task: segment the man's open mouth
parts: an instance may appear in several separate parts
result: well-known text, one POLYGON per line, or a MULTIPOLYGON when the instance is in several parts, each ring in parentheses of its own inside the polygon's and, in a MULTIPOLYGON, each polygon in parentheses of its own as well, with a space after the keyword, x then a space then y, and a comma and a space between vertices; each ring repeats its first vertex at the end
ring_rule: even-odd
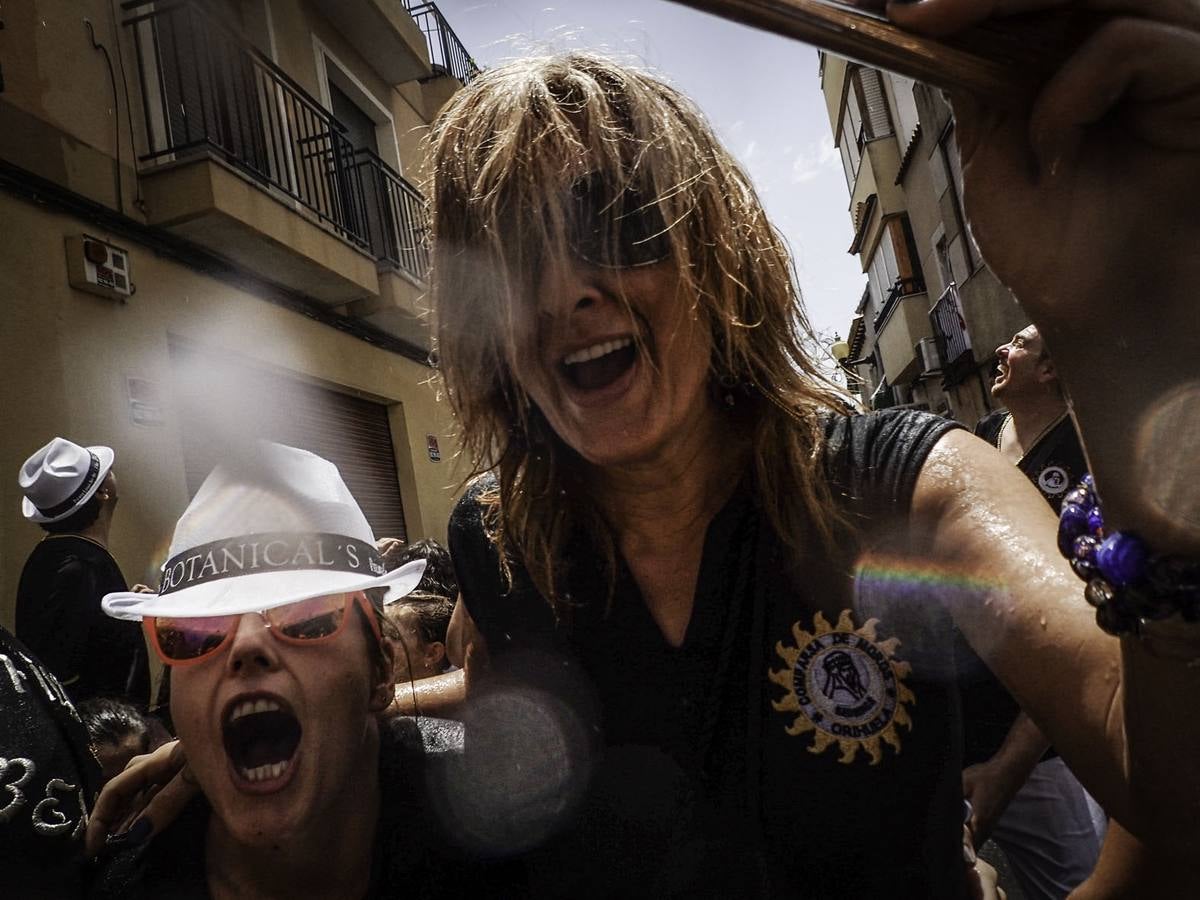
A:
POLYGON ((251 783, 273 781, 288 774, 300 740, 302 730, 298 719, 277 700, 267 697, 244 698, 234 703, 227 712, 223 724, 223 738, 225 750, 237 773, 243 779, 251 783))
POLYGON ((612 384, 632 367, 637 358, 637 348, 632 336, 598 343, 566 355, 559 365, 564 376, 571 385, 580 390, 597 390, 612 384))

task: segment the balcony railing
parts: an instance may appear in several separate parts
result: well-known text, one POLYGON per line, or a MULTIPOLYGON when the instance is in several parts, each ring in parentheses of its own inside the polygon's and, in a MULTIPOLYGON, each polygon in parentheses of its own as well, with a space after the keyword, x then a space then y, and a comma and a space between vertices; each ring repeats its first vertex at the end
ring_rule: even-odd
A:
POLYGON ((376 155, 361 148, 355 155, 354 180, 363 197, 361 226, 371 254, 419 280, 424 279, 429 267, 427 238, 428 226, 426 203, 422 194, 376 155))
POLYGON ((926 287, 922 278, 898 278, 891 288, 874 319, 875 332, 879 332, 900 301, 906 297, 926 292, 926 287))
POLYGON ((148 152, 140 158, 144 162, 179 160, 212 152, 269 190, 297 202, 342 238, 422 280, 427 269, 425 204, 422 195, 375 155, 353 148, 344 126, 288 75, 192 0, 150 4, 144 0, 133 0, 122 7, 133 14, 125 22, 134 32, 147 132, 148 152))
POLYGON ((930 318, 944 377, 945 386, 950 387, 961 381, 965 371, 969 371, 974 362, 970 340, 962 314, 956 285, 951 283, 930 310, 930 318))
POLYGON ((241 40, 233 31, 190 1, 159 3, 142 12, 149 4, 136 0, 123 6, 134 13, 125 23, 134 30, 149 148, 142 160, 148 162, 184 158, 198 152, 213 151, 242 172, 297 201, 353 244, 365 246, 365 235, 356 229, 355 198, 350 179, 354 151, 341 125, 285 73, 241 40))
POLYGON ((404 0, 406 8, 426 38, 431 63, 436 76, 449 75, 466 85, 481 71, 435 3, 415 0, 404 0))

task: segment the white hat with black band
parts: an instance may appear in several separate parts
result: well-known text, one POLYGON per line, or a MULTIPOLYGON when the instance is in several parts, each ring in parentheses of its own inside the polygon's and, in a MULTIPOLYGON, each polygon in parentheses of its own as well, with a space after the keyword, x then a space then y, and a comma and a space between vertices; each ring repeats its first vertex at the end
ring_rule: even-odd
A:
POLYGON ((18 482, 24 496, 22 500, 22 514, 30 521, 41 524, 58 522, 70 516, 86 503, 95 493, 112 467, 114 456, 113 450, 105 446, 84 447, 61 437, 56 437, 26 460, 20 469, 18 482))
POLYGON ((387 587, 396 595, 406 595, 418 585, 426 564, 420 559, 390 572, 385 569, 367 520, 333 464, 305 450, 259 441, 243 457, 216 466, 177 523, 157 594, 125 592, 107 594, 101 603, 105 613, 118 619, 139 620, 145 616, 196 617, 232 615, 260 611, 318 596, 387 587))

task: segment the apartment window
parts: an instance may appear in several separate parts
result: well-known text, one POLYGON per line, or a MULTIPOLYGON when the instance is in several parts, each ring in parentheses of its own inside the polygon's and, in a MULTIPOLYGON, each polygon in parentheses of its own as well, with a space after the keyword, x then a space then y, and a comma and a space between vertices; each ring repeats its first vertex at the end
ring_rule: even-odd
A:
POLYGON ((937 150, 930 156, 930 170, 935 192, 939 196, 944 227, 944 235, 941 239, 946 246, 936 248, 939 256, 945 259, 950 280, 962 285, 981 264, 981 257, 967 225, 961 201, 963 180, 960 159, 954 139, 954 127, 952 122, 945 130, 939 140, 937 150))
POLYGON ((852 193, 861 159, 862 136, 861 119, 855 90, 848 90, 846 105, 842 120, 839 138, 839 146, 849 189, 852 193))
POLYGON ((890 112, 880 73, 873 69, 850 67, 847 73, 842 117, 839 125, 837 138, 849 189, 853 192, 865 143, 893 134, 890 112))
POLYGON ((900 151, 902 156, 907 152, 909 143, 916 131, 920 122, 913 91, 915 82, 911 79, 896 74, 889 75, 895 107, 898 136, 900 151))
POLYGON ((868 268, 868 279, 874 307, 878 310, 877 317, 884 315, 886 302, 896 284, 903 284, 901 296, 924 290, 922 273, 915 251, 915 244, 907 215, 901 214, 890 217, 883 222, 880 237, 868 268))

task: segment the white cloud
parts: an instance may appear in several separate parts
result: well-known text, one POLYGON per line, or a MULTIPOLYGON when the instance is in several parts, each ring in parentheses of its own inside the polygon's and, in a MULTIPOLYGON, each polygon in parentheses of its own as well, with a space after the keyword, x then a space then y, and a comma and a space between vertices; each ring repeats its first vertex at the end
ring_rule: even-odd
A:
POLYGON ((791 180, 793 184, 803 184, 814 180, 826 170, 835 169, 840 164, 839 155, 830 135, 823 135, 815 145, 811 144, 794 157, 791 167, 791 180))

